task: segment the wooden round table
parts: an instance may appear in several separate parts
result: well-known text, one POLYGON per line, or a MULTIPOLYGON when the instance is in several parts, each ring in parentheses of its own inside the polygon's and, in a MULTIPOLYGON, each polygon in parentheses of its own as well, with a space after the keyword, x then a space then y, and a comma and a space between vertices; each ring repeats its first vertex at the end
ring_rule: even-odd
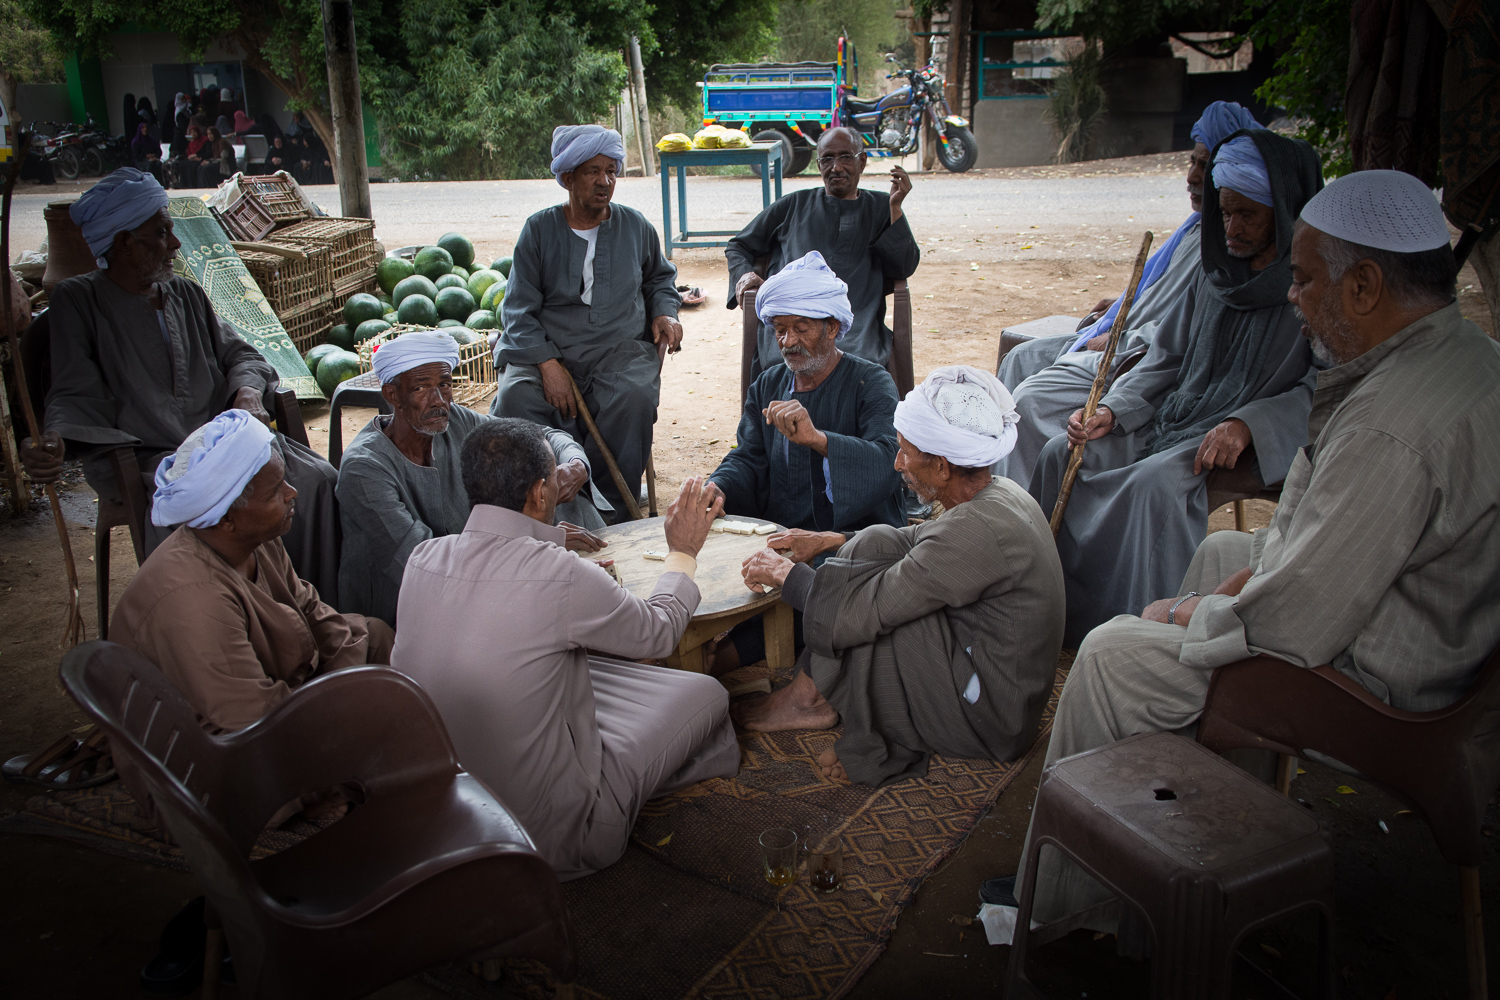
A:
MULTIPOLYGON (((762 615, 768 665, 774 670, 791 668, 794 660, 793 609, 781 601, 779 589, 761 595, 748 589, 740 572, 743 561, 752 553, 766 546, 767 535, 744 535, 710 532, 697 558, 695 581, 701 593, 700 603, 668 665, 697 672, 703 672, 702 645, 715 636, 757 615, 762 615)), ((647 550, 668 551, 661 516, 605 527, 594 532, 608 542, 605 549, 584 556, 598 562, 612 559, 619 579, 632 594, 643 599, 651 595, 665 564, 643 557, 647 550)))

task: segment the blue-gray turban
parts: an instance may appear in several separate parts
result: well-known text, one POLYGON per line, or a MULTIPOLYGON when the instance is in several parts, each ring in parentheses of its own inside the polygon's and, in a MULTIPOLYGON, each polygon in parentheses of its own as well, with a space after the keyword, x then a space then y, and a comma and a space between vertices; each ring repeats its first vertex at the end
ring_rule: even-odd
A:
POLYGON ((799 316, 811 318, 831 318, 839 321, 839 337, 847 333, 852 326, 853 316, 846 285, 827 265, 818 251, 810 251, 804 257, 787 265, 780 271, 766 280, 757 290, 755 304, 758 317, 763 325, 770 327, 774 316, 799 316))
POLYGON ((377 347, 372 358, 373 370, 382 385, 392 382, 405 372, 432 363, 446 364, 451 371, 457 367, 460 359, 460 348, 453 336, 441 331, 413 331, 399 336, 377 347))
POLYGON ((189 435, 173 455, 165 457, 157 467, 151 517, 154 524, 163 527, 185 524, 196 529, 215 526, 254 477, 271 458, 273 435, 267 427, 243 409, 229 409, 189 435))
POLYGON ((1220 147, 1214 158, 1212 177, 1214 186, 1221 190, 1227 188, 1270 208, 1274 203, 1268 171, 1262 155, 1255 141, 1250 136, 1241 136, 1220 147))
POLYGON ((625 170, 625 145, 619 132, 594 124, 560 126, 554 129, 551 149, 552 155, 551 169, 560 185, 565 186, 561 179, 563 174, 572 171, 595 156, 602 154, 609 156, 616 161, 619 173, 623 174, 625 170))
POLYGON ((131 167, 121 167, 103 178, 81 196, 69 209, 70 217, 79 227, 100 269, 109 267, 104 255, 118 232, 134 230, 168 205, 168 194, 152 175, 131 167))
POLYGON ((1195 142, 1201 142, 1211 151, 1230 135, 1242 129, 1257 129, 1262 127, 1250 112, 1235 102, 1216 101, 1209 105, 1192 128, 1191 135, 1195 142))

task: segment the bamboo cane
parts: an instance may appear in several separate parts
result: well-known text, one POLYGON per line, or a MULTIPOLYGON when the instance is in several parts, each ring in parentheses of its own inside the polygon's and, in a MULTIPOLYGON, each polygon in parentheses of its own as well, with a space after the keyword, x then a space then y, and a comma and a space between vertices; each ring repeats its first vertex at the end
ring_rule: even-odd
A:
MULTIPOLYGON (((1127 290, 1110 330, 1107 343, 1083 411, 1083 421, 1085 425, 1095 414, 1104 392, 1120 336, 1126 328, 1126 322, 1140 282, 1153 239, 1153 232, 1147 231, 1144 235, 1127 290)), ((1075 480, 1083 459, 1085 442, 1081 442, 1072 448, 1069 461, 1051 517, 1050 526, 1055 539, 1059 533, 1075 480)))
MULTIPOLYGON (((647 463, 648 517, 658 517, 658 509, 656 489, 656 476, 654 468, 654 448, 648 449, 647 463)), ((657 345, 658 361, 658 374, 661 370, 668 350, 668 345, 664 342, 657 345)))
POLYGON ((633 491, 629 489, 612 453, 599 430, 570 371, 564 365, 563 369, 568 378, 577 408, 584 421, 587 428, 598 446, 617 489, 625 502, 627 510, 632 520, 639 520, 643 518, 633 491))
MULTIPOLYGON (((29 148, 30 134, 21 131, 10 171, 6 178, 0 206, 0 285, 4 319, 17 384, 22 390, 18 393, 31 440, 40 446, 41 435, 29 394, 24 389, 27 383, 17 332, 12 322, 12 294, 9 258, 9 227, 13 192, 24 157, 21 151, 29 148)), ((67 649, 81 642, 84 628, 80 610, 78 575, 65 520, 55 486, 47 483, 44 488, 49 500, 63 552, 69 590, 69 599, 65 631, 60 644, 67 649)))

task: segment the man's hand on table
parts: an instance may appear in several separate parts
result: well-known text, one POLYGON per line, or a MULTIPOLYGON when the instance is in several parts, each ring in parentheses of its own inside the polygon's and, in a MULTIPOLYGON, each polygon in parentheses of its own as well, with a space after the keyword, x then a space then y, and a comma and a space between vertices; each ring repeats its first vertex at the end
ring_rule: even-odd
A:
POLYGON ((669 550, 696 558, 703 545, 713 521, 722 515, 724 503, 716 488, 702 477, 694 476, 686 480, 677 498, 669 508, 665 517, 664 531, 669 550))
POLYGON ((824 552, 836 550, 847 541, 846 535, 836 532, 820 532, 803 529, 790 529, 770 535, 767 540, 767 547, 793 562, 800 563, 809 563, 818 555, 824 552))
POLYGON ((758 593, 762 592, 762 586, 782 587, 794 564, 792 560, 768 548, 755 551, 742 563, 742 576, 748 588, 758 593))
POLYGON ((578 416, 570 376, 560 361, 556 359, 549 359, 538 364, 538 371, 542 380, 544 397, 564 418, 571 419, 578 416))
POLYGON ((256 419, 269 426, 272 421, 271 415, 265 410, 260 393, 249 387, 244 387, 238 390, 229 408, 243 410, 256 419))
POLYGON ((826 456, 828 452, 828 436, 816 428, 811 420, 810 415, 802 403, 795 400, 775 400, 762 412, 767 424, 775 425, 777 430, 793 443, 809 448, 821 455, 826 456))
POLYGON ((1224 468, 1234 468, 1239 457, 1252 440, 1248 425, 1238 418, 1229 418, 1216 426, 1206 434, 1195 457, 1194 475, 1200 475, 1205 469, 1224 468))
POLYGON ((681 350, 681 342, 683 338, 683 329, 676 317, 664 315, 655 318, 652 322, 652 328, 653 340, 659 347, 665 343, 668 353, 676 353, 681 350))
MULTIPOLYGON (((1218 595, 1237 596, 1253 574, 1253 568, 1246 567, 1225 579, 1212 593, 1218 595)), ((1168 614, 1172 606, 1180 599, 1175 597, 1154 602, 1143 610, 1141 617, 1145 620, 1168 624, 1168 614)), ((1193 612, 1200 602, 1200 597, 1194 596, 1182 601, 1178 607, 1171 623, 1184 628, 1189 625, 1193 612)))
POLYGON ((764 283, 764 279, 758 274, 752 270, 745 273, 737 280, 735 291, 735 300, 737 304, 743 305, 742 296, 746 290, 757 289, 764 283))
POLYGON ((582 488, 589 482, 589 471, 583 460, 575 459, 557 468, 558 488, 558 504, 565 504, 574 500, 582 488))
POLYGON ((20 460, 30 479, 35 483, 46 484, 55 482, 61 474, 65 453, 65 443, 58 431, 46 431, 41 434, 40 446, 36 445, 31 437, 24 438, 21 443, 20 460))
POLYGON ((1074 447, 1083 442, 1103 437, 1113 429, 1115 421, 1113 413, 1108 407, 1100 406, 1086 424, 1083 420, 1083 409, 1076 410, 1068 419, 1066 431, 1070 446, 1074 447))
POLYGON ((566 535, 565 548, 570 551, 581 552, 597 552, 608 545, 603 539, 584 528, 565 521, 559 521, 557 527, 564 529, 566 535))

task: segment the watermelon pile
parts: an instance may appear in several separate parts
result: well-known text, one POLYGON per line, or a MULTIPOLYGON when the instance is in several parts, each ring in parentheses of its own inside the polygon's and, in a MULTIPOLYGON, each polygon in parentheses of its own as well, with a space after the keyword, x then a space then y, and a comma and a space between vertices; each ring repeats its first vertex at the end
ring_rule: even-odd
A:
MULTIPOLYGON (((505 292, 512 259, 508 256, 497 259, 488 267, 476 264, 473 243, 459 232, 448 232, 431 245, 422 247, 409 259, 392 253, 376 267, 380 296, 366 296, 384 307, 377 313, 368 302, 361 302, 351 314, 350 307, 360 296, 353 297, 345 307, 345 328, 336 326, 329 340, 353 350, 358 344, 397 323, 427 327, 487 331, 501 327, 499 311, 505 292), (377 329, 372 320, 384 322, 389 325, 377 329)), ((478 336, 455 334, 461 343, 472 343, 478 336)))

